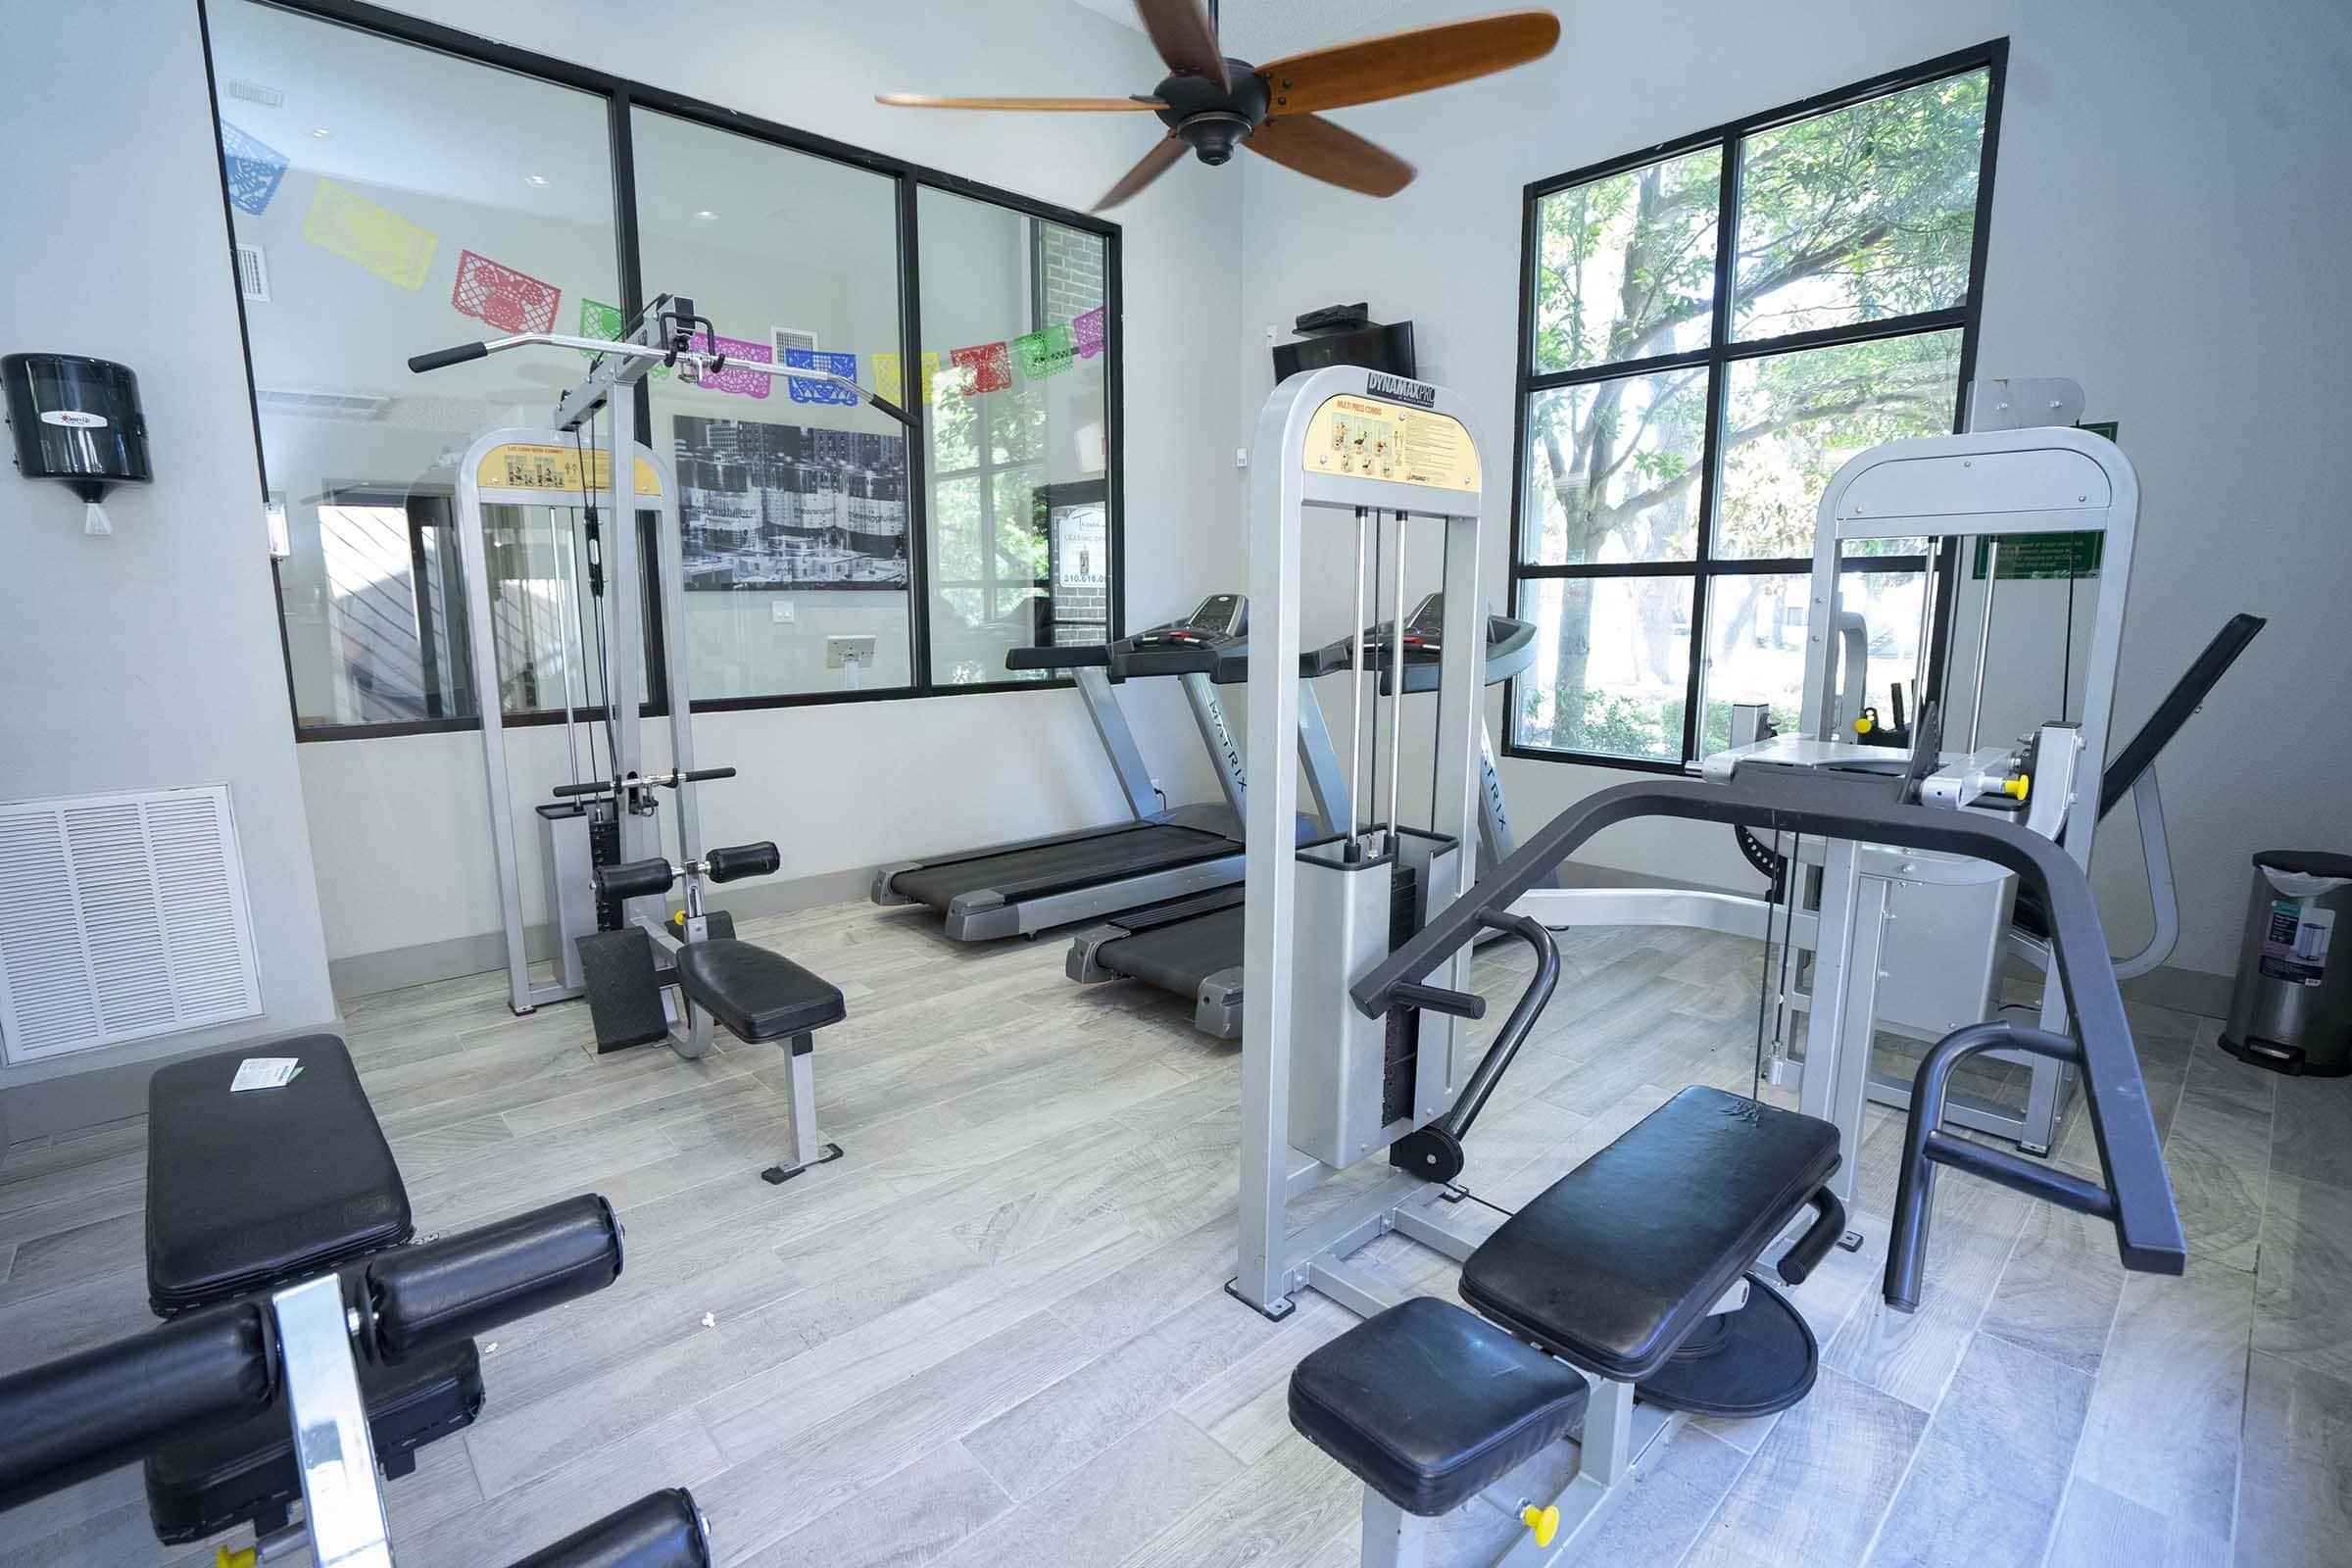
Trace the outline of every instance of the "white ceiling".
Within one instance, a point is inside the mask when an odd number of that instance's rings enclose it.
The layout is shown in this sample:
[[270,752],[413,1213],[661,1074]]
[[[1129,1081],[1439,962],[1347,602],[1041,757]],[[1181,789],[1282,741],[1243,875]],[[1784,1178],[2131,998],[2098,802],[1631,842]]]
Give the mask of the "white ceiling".
[[[1220,40],[1227,55],[1259,62],[1396,29],[1401,25],[1393,16],[1409,8],[1410,0],[1220,0]],[[1077,4],[1140,29],[1131,0],[1075,0]]]

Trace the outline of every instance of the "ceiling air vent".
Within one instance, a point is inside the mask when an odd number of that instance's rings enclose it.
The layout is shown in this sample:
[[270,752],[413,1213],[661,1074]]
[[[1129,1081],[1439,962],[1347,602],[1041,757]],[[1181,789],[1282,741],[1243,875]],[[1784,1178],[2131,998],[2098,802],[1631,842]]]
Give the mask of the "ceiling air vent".
[[243,298],[250,301],[267,302],[270,299],[268,266],[265,253],[259,246],[240,243],[235,246],[235,263],[240,291]]
[[378,419],[393,400],[389,396],[306,389],[257,388],[254,396],[261,414],[324,418],[361,422]]
[[771,329],[774,364],[786,364],[786,350],[814,351],[819,346],[815,332],[794,327],[775,326]]

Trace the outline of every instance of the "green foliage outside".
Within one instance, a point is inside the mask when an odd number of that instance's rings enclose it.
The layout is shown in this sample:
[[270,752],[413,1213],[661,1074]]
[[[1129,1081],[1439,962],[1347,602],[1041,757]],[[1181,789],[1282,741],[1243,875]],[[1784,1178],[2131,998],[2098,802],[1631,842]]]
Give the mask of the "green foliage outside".
[[[1719,390],[1703,367],[1564,387],[1530,399],[1525,543],[1530,563],[1689,561],[1693,553],[1709,397],[1722,396],[1724,416],[1714,553],[1717,557],[1810,558],[1818,498],[1843,461],[1875,442],[1951,429],[1957,389],[1959,333],[1945,330],[1736,361]],[[1974,72],[1749,137],[1740,147],[1739,231],[1733,240],[1733,332],[1744,341],[1956,306],[1966,295],[1987,76]],[[1634,361],[1706,347],[1712,327],[1723,155],[1712,148],[1557,193],[1540,203],[1534,366],[1538,373]],[[1704,652],[1688,648],[1690,578],[1656,578],[1634,589],[1639,624],[1622,658],[1650,697],[1589,687],[1593,595],[1562,594],[1552,668],[1523,686],[1520,738],[1533,744],[1670,759],[1681,757],[1682,660]],[[1768,593],[1763,578],[1718,590],[1723,638],[1745,636]],[[1728,734],[1729,703],[1708,703],[1709,748]],[[1913,548],[1894,540],[1871,547],[1886,554]]]

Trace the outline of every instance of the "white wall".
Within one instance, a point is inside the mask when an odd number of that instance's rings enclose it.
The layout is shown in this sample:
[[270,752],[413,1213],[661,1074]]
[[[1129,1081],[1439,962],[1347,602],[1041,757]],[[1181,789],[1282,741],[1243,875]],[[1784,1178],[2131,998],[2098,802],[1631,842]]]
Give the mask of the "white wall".
[[[2113,739],[2119,746],[2230,612],[2252,610],[2272,624],[2162,763],[2183,924],[2174,965],[2218,974],[2233,969],[2250,853],[2274,846],[2347,847],[2352,739],[2332,701],[2352,667],[2343,602],[2352,554],[2332,454],[2341,445],[2339,386],[2351,340],[2334,301],[2352,238],[2352,207],[2340,199],[2352,130],[2352,16],[2332,0],[2282,0],[2263,7],[1997,0],[1968,7],[1816,0],[1770,6],[1699,0],[1665,9],[1573,0],[1551,58],[1485,83],[1334,116],[1418,164],[1422,177],[1395,200],[1373,203],[1245,158],[1240,440],[1271,384],[1264,330],[1317,305],[1365,298],[1379,318],[1416,320],[1423,374],[1466,395],[1488,432],[1490,593],[1503,595],[1523,184],[2004,34],[2011,39],[1979,362],[1982,374],[2069,375],[2088,386],[2091,418],[2118,418],[2145,497]],[[1651,874],[1746,889],[1756,885],[1721,832],[1634,823],[1596,842],[1587,858]],[[2103,833],[2095,877],[2116,948],[2134,948],[2147,923],[2130,813],[2120,811]],[[1504,778],[1522,833],[1622,773],[1551,762],[1505,760]],[[1383,21],[1405,26],[1490,9],[1482,0],[1434,0]],[[2003,598],[1996,624],[2013,650],[2030,602],[2058,606],[2047,589]],[[2034,681],[2055,701],[2058,631],[2050,619]]]
[[0,340],[8,351],[48,350],[120,360],[138,372],[157,482],[111,495],[113,537],[84,537],[80,505],[63,485],[0,478],[0,799],[226,782],[231,788],[258,945],[265,1018],[0,1073],[0,1083],[92,1068],[224,1040],[319,1024],[333,1016],[305,810],[287,709],[222,213],[194,6],[175,1],[88,9],[5,0],[0,17],[13,68],[0,102],[0,201],[11,216],[0,302]]
[[[944,14],[919,0],[872,0],[851,15],[811,0],[753,7],[712,0],[663,7],[662,35],[678,47],[650,48],[643,7],[611,0],[417,0],[415,14],[1084,211],[1148,148],[1158,124],[1144,118],[940,115],[886,110],[870,101],[876,91],[1119,93],[1148,87],[1161,73],[1141,33],[1059,0],[1014,0]],[[742,777],[702,792],[706,841],[775,838],[791,879],[1115,818],[1124,809],[1076,697],[1064,691],[705,715],[696,722],[698,761],[736,765]],[[1242,397],[1230,349],[1238,278],[1240,188],[1233,172],[1184,167],[1118,213],[1125,252],[1126,614],[1133,625],[1170,617],[1239,576],[1241,516],[1223,413]],[[496,931],[477,737],[457,734],[305,745],[298,749],[317,848],[327,949],[338,959]],[[1215,798],[1214,782],[1179,695],[1134,686],[1125,697],[1149,760],[1173,800]],[[564,775],[560,731],[519,732],[511,757],[517,801],[528,801]],[[526,894],[536,906],[538,871],[525,868]]]

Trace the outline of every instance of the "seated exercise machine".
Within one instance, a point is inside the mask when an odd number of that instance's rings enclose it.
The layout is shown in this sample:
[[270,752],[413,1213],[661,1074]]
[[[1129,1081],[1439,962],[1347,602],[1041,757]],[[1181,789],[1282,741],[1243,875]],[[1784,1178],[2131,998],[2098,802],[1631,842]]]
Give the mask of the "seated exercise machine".
[[[1007,668],[1065,671],[1071,675],[1128,804],[1129,820],[886,865],[876,870],[870,895],[877,906],[920,904],[942,913],[950,940],[982,941],[1042,930],[1236,883],[1242,878],[1242,769],[1212,678],[1219,660],[1247,647],[1248,602],[1238,594],[1216,594],[1204,599],[1189,615],[1109,644],[1011,649]],[[1166,808],[1159,798],[1113,688],[1122,678],[1160,674],[1178,677],[1200,735],[1218,770],[1223,803]]]
[[[731,918],[700,909],[700,883],[773,872],[780,861],[772,842],[702,852],[695,787],[735,775],[732,768],[696,768],[688,676],[687,616],[676,481],[665,461],[634,438],[640,382],[659,366],[695,384],[724,368],[827,383],[913,428],[906,412],[846,378],[812,368],[730,361],[707,348],[720,338],[689,298],[660,295],[616,341],[526,332],[412,357],[416,373],[523,348],[553,348],[595,355],[587,378],[561,397],[548,427],[496,429],[473,442],[459,467],[459,539],[468,601],[469,651],[478,702],[512,1010],[587,996],[600,1053],[664,1040],[684,1056],[708,1050],[712,1017],[743,1040],[792,1039],[796,1089],[803,1085],[808,1032],[845,1015],[839,990],[779,955],[740,942],[720,960],[681,966],[687,947],[733,937]],[[554,646],[570,778],[539,806],[556,975],[533,984],[512,812],[496,627],[531,608],[494,605],[485,535],[491,517],[544,507],[558,589]],[[665,646],[669,770],[646,772],[640,718],[644,656],[641,570],[651,561],[667,624],[681,630]],[[593,632],[602,718],[586,727],[588,765],[583,776],[571,646],[576,621],[583,655]],[[577,496],[587,592],[569,568],[574,550],[555,521],[558,503]],[[658,791],[673,792],[682,872],[670,872],[662,852]],[[793,1171],[814,1155],[805,1097],[796,1096]],[[691,909],[671,918],[665,894],[682,874]],[[600,493],[619,532],[608,549],[596,509]]]
[[[1237,886],[1119,915],[1075,937],[1065,964],[1070,978],[1083,984],[1132,978],[1194,1003],[1194,1027],[1218,1039],[1239,1039],[1243,1027],[1244,890]],[[1348,777],[1342,780],[1321,709],[1311,684],[1300,691],[1299,761],[1325,833],[1339,833],[1348,827],[1353,795],[1367,753],[1363,674],[1377,674],[1377,695],[1393,694],[1395,622],[1384,620],[1301,656],[1301,679],[1352,671],[1351,706],[1356,717]],[[1444,595],[1430,593],[1411,612],[1402,642],[1406,693],[1434,691],[1444,629]],[[1478,854],[1481,872],[1515,849],[1501,784],[1482,724]],[[1488,615],[1485,677],[1490,688],[1504,683],[1533,662],[1535,630],[1533,623],[1492,614]],[[1240,667],[1219,681],[1246,679],[1246,658],[1231,662]]]
[[[1860,1096],[1832,1120],[1701,1086],[1685,1091],[1482,1239],[1449,1213],[1466,1135],[1559,983],[1551,933],[1516,906],[1548,871],[1605,826],[1639,816],[1678,817],[1988,860],[2038,889],[2050,913],[2055,970],[2071,1004],[2072,1037],[1980,1021],[1933,1047],[1917,1081],[1885,1291],[1904,1310],[1918,1303],[1936,1166],[1949,1164],[2111,1223],[2126,1267],[2179,1274],[2185,1247],[2087,880],[2051,840],[1968,798],[1930,795],[1932,748],[1895,778],[1765,765],[1729,780],[1642,780],[1599,792],[1560,815],[1473,885],[1461,848],[1475,814],[1478,683],[1471,603],[1450,604],[1439,688],[1432,817],[1425,828],[1389,821],[1250,864],[1239,1270],[1227,1290],[1268,1316],[1287,1316],[1299,1290],[1316,1289],[1368,1320],[1299,1363],[1290,1394],[1296,1425],[1366,1483],[1364,1562],[1420,1565],[1430,1518],[1464,1503],[1581,1422],[1580,1470],[1556,1499],[1494,1498],[1530,1528],[1504,1562],[1554,1562],[1615,1500],[1687,1411],[1745,1417],[1788,1407],[1811,1389],[1819,1352],[1805,1320],[1759,1274],[1767,1259],[1784,1284],[1802,1281],[1844,1231],[1838,1181],[1860,1144]],[[1262,622],[1251,656],[1251,817],[1279,821],[1297,789],[1284,764],[1300,637],[1296,594],[1305,540],[1336,514],[1395,513],[1399,555],[1416,520],[1441,526],[1447,583],[1479,581],[1479,450],[1458,403],[1443,390],[1348,367],[1292,377],[1270,399],[1257,430],[1250,559]],[[1952,1070],[1992,1048],[2049,1054],[2082,1070],[2105,1185],[2063,1174],[1939,1130]],[[1486,1005],[1463,986],[1473,941],[1490,928],[1528,943],[1535,974],[1473,1070],[1456,1028]],[[1350,1254],[1390,1231],[1463,1263],[1461,1291],[1479,1316],[1433,1300],[1407,1300]],[[1293,1229],[1290,1202],[1383,1150],[1395,1171]],[[1379,479],[1333,470],[1342,426],[1380,433],[1405,460]]]
[[[174,1544],[224,1530],[237,1520],[180,1520],[162,1511],[189,1463],[244,1443],[266,1451],[268,1464],[297,1473],[302,1518],[260,1523],[253,1546],[218,1553],[224,1568],[250,1568],[307,1546],[319,1568],[391,1568],[394,1559],[377,1468],[396,1476],[411,1443],[383,1392],[438,1380],[454,1346],[471,1365],[473,1336],[603,1289],[619,1276],[623,1254],[619,1225],[604,1199],[587,1194],[535,1211],[189,1312],[150,1331],[0,1378],[0,1512],[142,1458],[160,1541]],[[515,1568],[705,1568],[712,1560],[706,1522],[687,1491],[657,1491],[520,1561]]]
[[[1970,432],[1890,442],[1856,455],[1834,477],[1819,507],[1799,733],[1778,736],[1763,704],[1734,707],[1733,746],[1704,760],[1702,777],[1725,782],[1755,765],[1907,775],[1914,740],[1935,742],[1922,791],[1941,803],[1998,811],[2055,843],[2086,869],[2099,817],[2125,791],[2133,794],[2156,918],[2155,937],[2118,966],[2127,978],[2164,961],[2178,926],[2153,760],[2261,624],[2251,616],[2233,619],[2117,760],[2129,776],[2102,765],[2111,719],[2138,503],[2137,475],[2113,442],[2071,424],[2082,412],[2082,389],[2071,382],[1993,381],[1972,386]],[[1765,1076],[1797,1092],[1807,1112],[1843,1121],[1835,1107],[1859,1095],[1901,1109],[1910,1100],[1908,1076],[1870,1068],[1873,1036],[1887,1032],[1927,1043],[2000,1013],[2001,979],[2011,956],[2047,969],[2045,944],[2011,918],[2018,878],[1980,859],[1927,854],[1912,846],[1741,832],[1742,850],[1774,885],[1763,898],[1681,889],[1531,889],[1518,907],[1553,931],[1580,924],[1669,924],[1720,930],[1781,947]],[[2024,550],[2051,532],[2096,537],[2100,574],[2079,702],[2007,745],[1979,746],[2003,546]],[[1870,629],[1846,603],[1848,583],[1882,558],[1847,554],[1849,544],[1924,539],[1930,579],[1922,588],[1921,659],[1934,644],[1933,623],[1956,617],[1960,584],[1941,565],[1980,540],[1984,564],[1968,729],[1960,750],[1942,751],[1938,704],[1881,725],[1862,689]],[[2022,1104],[1954,1090],[1945,1115],[1956,1124],[2009,1138],[2031,1153],[2048,1153],[2062,1134],[2077,1076],[2069,1062],[2034,1053],[1995,1051],[2028,1074]],[[2063,1034],[2067,1004],[2058,988],[2044,986],[2038,1027]],[[1835,1183],[1841,1197],[1850,1192],[1850,1167]]]

